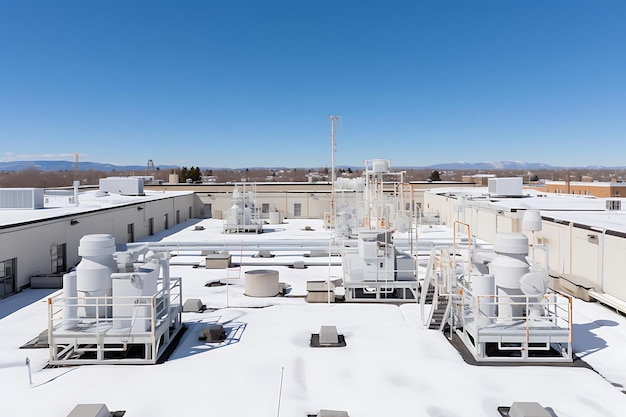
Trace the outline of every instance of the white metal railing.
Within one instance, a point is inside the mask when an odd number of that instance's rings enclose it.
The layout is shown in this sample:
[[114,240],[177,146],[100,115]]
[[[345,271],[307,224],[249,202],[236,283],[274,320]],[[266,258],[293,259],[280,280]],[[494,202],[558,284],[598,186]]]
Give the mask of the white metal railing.
[[[181,278],[171,278],[169,290],[162,289],[151,296],[129,296],[65,297],[62,293],[48,299],[48,334],[51,347],[50,358],[51,362],[60,360],[70,349],[79,352],[95,351],[99,360],[104,352],[124,350],[126,348],[114,345],[105,346],[104,337],[111,337],[124,344],[137,337],[148,338],[152,349],[151,357],[155,359],[158,348],[158,340],[157,329],[166,323],[166,328],[178,318],[171,313],[182,311]],[[89,347],[78,347],[78,343],[70,340],[90,341]],[[55,347],[70,344],[59,351]]]
[[[482,330],[502,324],[510,325],[509,329],[525,330],[527,343],[532,332],[538,330],[568,330],[570,344],[572,339],[572,301],[571,297],[557,293],[551,293],[540,296],[508,296],[489,295],[477,296],[472,298],[464,297],[462,308],[461,326],[465,327],[471,320],[478,335]],[[509,309],[523,311],[522,315],[501,316],[496,312]]]

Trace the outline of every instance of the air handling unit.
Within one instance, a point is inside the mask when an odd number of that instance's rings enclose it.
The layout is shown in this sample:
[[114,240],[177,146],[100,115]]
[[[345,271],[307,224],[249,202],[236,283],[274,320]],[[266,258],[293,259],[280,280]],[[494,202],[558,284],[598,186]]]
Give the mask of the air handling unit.
[[108,177],[99,179],[99,187],[101,191],[116,194],[132,196],[140,196],[144,195],[144,178],[140,177]]
[[2,188],[0,191],[0,209],[38,209],[44,207],[44,189],[38,188]]
[[520,177],[512,177],[508,178],[488,178],[488,192],[490,197],[521,197],[523,194],[523,179]]

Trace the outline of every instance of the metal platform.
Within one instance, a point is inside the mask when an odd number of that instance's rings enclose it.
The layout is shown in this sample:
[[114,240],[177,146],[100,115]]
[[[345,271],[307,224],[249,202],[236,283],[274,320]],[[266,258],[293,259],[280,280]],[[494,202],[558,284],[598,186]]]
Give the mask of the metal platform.
[[[155,364],[182,327],[181,278],[170,279],[169,303],[164,302],[168,294],[162,289],[151,297],[83,297],[67,298],[60,295],[48,299],[48,327],[50,351],[49,365],[101,364],[105,363],[144,364]],[[112,315],[108,317],[92,317],[80,313],[81,309],[89,308],[98,311],[110,309],[114,307],[129,307],[131,315]],[[73,317],[72,308],[79,312]]]

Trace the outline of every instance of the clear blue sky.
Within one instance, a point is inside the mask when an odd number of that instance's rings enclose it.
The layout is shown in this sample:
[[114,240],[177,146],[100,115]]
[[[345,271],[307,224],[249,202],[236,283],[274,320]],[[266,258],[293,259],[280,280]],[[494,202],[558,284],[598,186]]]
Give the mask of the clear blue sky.
[[277,166],[329,166],[331,153],[328,115],[342,115],[343,123],[337,138],[337,164],[359,166],[364,159],[389,158],[393,165],[428,165],[440,162],[518,160],[566,166],[595,164],[626,165],[626,0],[567,0],[291,1],[181,0],[175,1],[89,0],[0,0],[0,160],[71,159],[77,151],[83,160],[121,164],[170,164],[216,167]]

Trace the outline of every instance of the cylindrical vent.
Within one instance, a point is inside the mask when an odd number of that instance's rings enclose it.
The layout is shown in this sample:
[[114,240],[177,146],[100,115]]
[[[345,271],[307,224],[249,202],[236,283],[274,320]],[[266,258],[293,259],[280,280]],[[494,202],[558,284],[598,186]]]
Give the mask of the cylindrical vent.
[[275,270],[252,270],[245,272],[245,295],[252,297],[273,297],[279,294],[279,273]]
[[103,256],[112,255],[115,251],[115,241],[112,235],[105,234],[95,234],[83,236],[80,240],[78,251],[79,256],[85,257],[98,256]]
[[522,223],[522,230],[527,231],[542,231],[542,221],[540,213],[538,210],[526,210],[523,216]]
[[495,252],[503,254],[528,255],[528,238],[524,235],[520,233],[497,233],[495,238],[494,247]]

